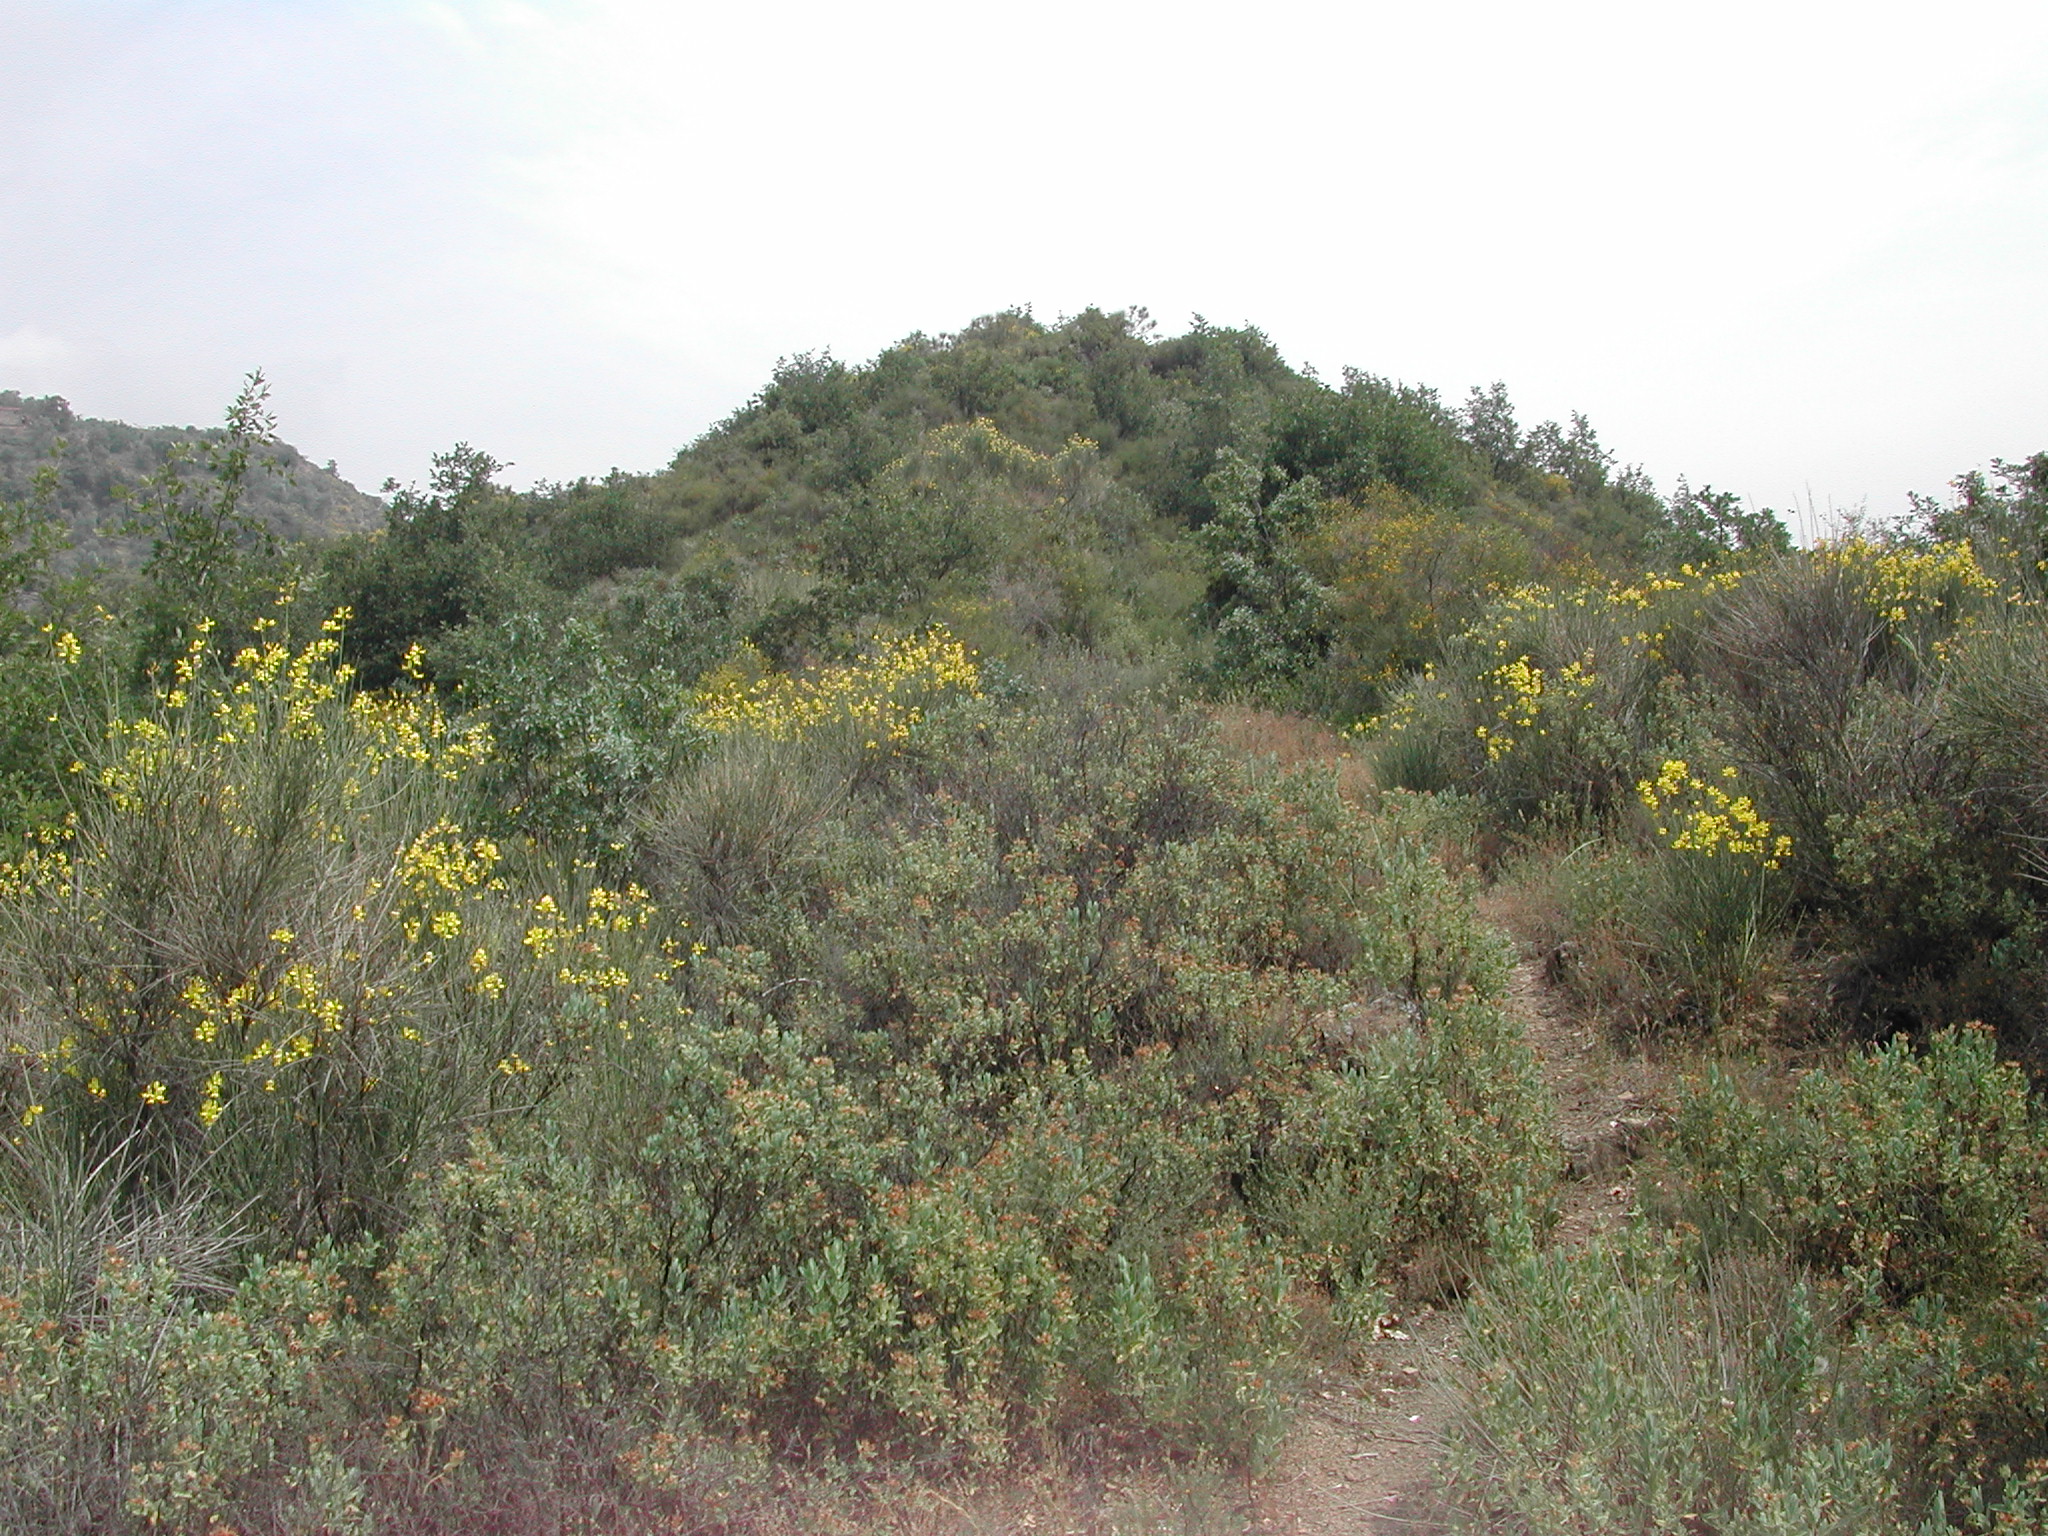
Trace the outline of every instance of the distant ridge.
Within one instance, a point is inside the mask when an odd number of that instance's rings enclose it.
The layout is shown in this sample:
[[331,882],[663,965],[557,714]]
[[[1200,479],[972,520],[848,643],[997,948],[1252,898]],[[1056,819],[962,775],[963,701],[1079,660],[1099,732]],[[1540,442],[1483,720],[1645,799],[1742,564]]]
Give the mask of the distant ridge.
[[[94,565],[133,569],[147,554],[147,542],[116,533],[129,511],[115,494],[159,470],[177,443],[203,444],[221,437],[221,428],[142,427],[74,414],[68,402],[59,396],[26,397],[17,391],[0,390],[0,501],[26,497],[60,438],[65,443],[53,509],[69,529],[72,546],[58,561],[66,568]],[[315,541],[368,530],[383,524],[384,504],[328,469],[316,465],[292,445],[279,442],[266,451],[277,469],[252,472],[243,505],[285,542]],[[186,469],[194,479],[205,477],[203,462],[191,462]]]

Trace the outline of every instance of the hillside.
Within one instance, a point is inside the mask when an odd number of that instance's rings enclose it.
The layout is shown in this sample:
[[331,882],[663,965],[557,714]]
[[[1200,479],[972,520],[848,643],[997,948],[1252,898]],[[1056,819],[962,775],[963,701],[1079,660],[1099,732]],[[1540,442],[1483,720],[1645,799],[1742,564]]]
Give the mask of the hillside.
[[1777,518],[1681,483],[1668,499],[1606,449],[1585,418],[1522,425],[1500,383],[1450,405],[1434,391],[1350,369],[1335,387],[1289,367],[1261,332],[1198,324],[1183,336],[1161,336],[1144,312],[1086,312],[1051,325],[1008,311],[942,336],[913,335],[863,364],[812,354],[785,360],[759,394],[652,475],[619,474],[516,496],[488,488],[494,464],[478,453],[444,461],[435,486],[402,500],[388,545],[336,552],[333,599],[380,618],[351,639],[353,658],[387,680],[403,647],[417,640],[459,669],[452,632],[529,602],[534,591],[610,593],[623,572],[686,581],[736,635],[781,661],[829,653],[880,623],[946,622],[984,654],[1012,661],[1047,645],[1073,645],[1130,658],[1172,654],[1225,685],[1283,689],[1315,711],[1354,717],[1376,711],[1388,687],[1478,613],[1488,592],[1521,582],[1720,560],[1737,550],[1785,545]]
[[1620,469],[1588,421],[1521,425],[1498,384],[1460,403],[1359,371],[1332,385],[1288,368],[1259,333],[1090,312],[1052,325],[1005,313],[853,363],[803,356],[661,470],[512,491],[487,451],[459,444],[364,531],[279,549],[237,493],[271,426],[253,375],[210,448],[216,495],[146,494],[153,547],[135,576],[48,583],[32,507],[0,511],[0,1527],[27,1532],[602,1532],[606,1536],[948,1536],[1044,1529],[1105,1536],[1461,1530],[1492,1536],[2029,1536],[2048,1514],[2048,453],[1966,474],[1909,520],[1794,548],[1769,512]]
[[[139,566],[148,552],[148,540],[123,537],[116,531],[130,512],[115,493],[159,471],[175,445],[218,443],[221,428],[138,427],[117,421],[77,416],[60,396],[25,397],[17,391],[0,390],[0,501],[24,498],[60,440],[64,444],[53,506],[72,541],[65,565],[100,564],[128,570]],[[382,503],[311,461],[290,444],[276,443],[266,451],[276,470],[252,475],[243,508],[283,541],[304,542],[328,539],[374,527],[382,518]],[[190,467],[194,480],[205,478],[202,463]]]

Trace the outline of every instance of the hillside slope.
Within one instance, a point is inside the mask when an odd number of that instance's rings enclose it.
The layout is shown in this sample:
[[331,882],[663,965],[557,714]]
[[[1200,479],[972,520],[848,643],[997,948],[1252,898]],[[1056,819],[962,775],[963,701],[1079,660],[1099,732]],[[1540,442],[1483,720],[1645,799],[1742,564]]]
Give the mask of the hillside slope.
[[[146,540],[120,536],[118,531],[128,512],[117,493],[159,470],[176,444],[202,445],[221,439],[221,428],[139,427],[118,421],[78,416],[61,396],[27,397],[16,391],[0,390],[0,501],[28,496],[37,474],[62,442],[54,509],[68,529],[72,545],[64,564],[138,567],[149,549]],[[283,442],[267,450],[276,467],[252,476],[245,498],[245,508],[286,543],[329,539],[379,526],[383,513],[382,503]],[[192,479],[205,478],[204,466],[196,461],[187,467]]]

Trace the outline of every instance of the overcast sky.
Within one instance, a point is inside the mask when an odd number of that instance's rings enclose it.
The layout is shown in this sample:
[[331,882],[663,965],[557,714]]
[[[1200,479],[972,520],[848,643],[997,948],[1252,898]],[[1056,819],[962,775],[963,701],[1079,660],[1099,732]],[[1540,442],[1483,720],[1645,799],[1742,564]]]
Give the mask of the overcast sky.
[[1195,315],[1265,329],[1288,358],[1333,378],[1347,363],[1462,396],[1469,385],[1503,378],[1527,421],[1583,409],[1611,447],[1669,488],[1680,473],[1768,504],[1891,512],[1965,468],[2048,448],[2048,3],[1715,3],[1068,3],[1017,5],[441,0],[0,0],[0,387],[66,395],[80,412],[151,423],[215,421],[248,368],[269,372],[285,437],[365,486],[423,477],[430,453],[464,439],[516,463],[515,481],[657,467],[761,385],[779,355],[822,348],[858,360],[912,331],[946,332],[991,309],[1147,306],[1169,332]]

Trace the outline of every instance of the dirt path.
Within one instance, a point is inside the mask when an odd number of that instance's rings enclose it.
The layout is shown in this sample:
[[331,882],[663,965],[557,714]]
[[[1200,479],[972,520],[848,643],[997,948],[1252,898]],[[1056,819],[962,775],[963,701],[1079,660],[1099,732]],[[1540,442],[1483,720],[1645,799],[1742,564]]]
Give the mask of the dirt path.
[[[1421,1536],[1448,1530],[1436,1468],[1458,1401],[1456,1386],[1461,1319],[1457,1311],[1417,1307],[1411,1315],[1386,1318],[1376,1337],[1343,1366],[1326,1368],[1272,1469],[1253,1491],[1249,1531],[1276,1536]],[[1576,1248],[1626,1218],[1636,1204],[1633,1160],[1657,1127],[1664,1074],[1646,1060],[1619,1052],[1570,1010],[1546,978],[1544,956],[1523,955],[1513,972],[1504,1002],[1525,1032],[1554,1108],[1553,1130],[1567,1174],[1558,1187],[1551,1243]],[[1365,799],[1371,776],[1339,737],[1311,721],[1262,711],[1225,709],[1215,715],[1222,737],[1240,751],[1270,758],[1282,768],[1306,761],[1333,762],[1346,798]],[[1481,898],[1481,916],[1510,932],[1508,903],[1492,892]]]
[[[1387,1319],[1349,1367],[1327,1371],[1255,1500],[1250,1530],[1281,1536],[1424,1536],[1449,1529],[1435,1468],[1455,1411],[1460,1320],[1456,1310],[1418,1309],[1410,1316]],[[1651,1063],[1623,1056],[1566,1011],[1546,981],[1540,960],[1524,957],[1514,971],[1505,1002],[1526,1033],[1555,1107],[1554,1129],[1568,1173],[1557,1192],[1559,1219],[1550,1240],[1576,1247],[1626,1217],[1636,1202],[1631,1163],[1654,1128],[1659,1108],[1659,1076]]]
[[[1454,1302],[1441,1307],[1417,1304],[1381,1319],[1373,1339],[1319,1373],[1273,1466],[1251,1485],[1176,1488],[1171,1477],[1137,1476],[1129,1487],[1081,1486],[1052,1473],[1042,1489],[1010,1489],[1022,1502],[993,1501],[973,1511],[948,1498],[932,1524],[890,1525],[890,1530],[943,1531],[949,1536],[1063,1532],[1084,1536],[1441,1536],[1455,1529],[1442,1495],[1440,1460],[1458,1408],[1462,1313]],[[1550,1243],[1577,1248],[1628,1217],[1637,1203],[1633,1160],[1656,1129],[1666,1073],[1650,1062],[1617,1050],[1572,1011],[1546,977],[1545,956],[1523,955],[1513,970],[1504,1002],[1533,1051],[1554,1112],[1552,1128],[1566,1175],[1558,1184]],[[1341,794],[1363,802],[1371,793],[1369,773],[1333,732],[1299,717],[1225,708],[1215,718],[1226,743],[1284,767],[1306,762],[1335,763]],[[1482,918],[1509,932],[1510,903],[1491,892],[1479,902]]]

